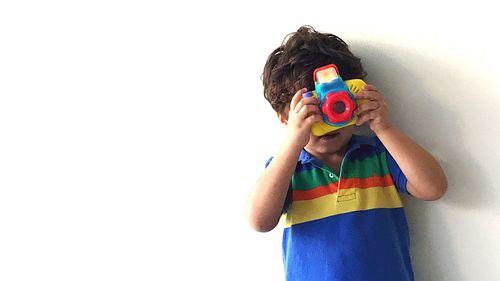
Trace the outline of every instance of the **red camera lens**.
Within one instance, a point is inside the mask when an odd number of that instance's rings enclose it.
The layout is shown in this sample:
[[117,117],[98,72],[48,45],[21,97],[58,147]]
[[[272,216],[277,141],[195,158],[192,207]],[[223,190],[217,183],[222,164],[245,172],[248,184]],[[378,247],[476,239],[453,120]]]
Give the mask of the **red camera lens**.
[[351,120],[355,106],[354,102],[344,90],[340,92],[332,93],[327,93],[326,97],[321,109],[328,119],[328,121],[334,124],[337,123],[347,122]]

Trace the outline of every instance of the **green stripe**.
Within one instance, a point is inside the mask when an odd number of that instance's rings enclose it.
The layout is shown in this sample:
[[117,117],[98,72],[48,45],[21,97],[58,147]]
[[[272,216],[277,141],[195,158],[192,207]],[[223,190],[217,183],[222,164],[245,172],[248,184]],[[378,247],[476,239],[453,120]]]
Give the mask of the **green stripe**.
[[[307,190],[312,189],[319,186],[325,185],[336,182],[338,179],[336,175],[332,178],[329,177],[329,172],[327,172],[331,170],[323,165],[322,168],[326,170],[324,170],[317,168],[310,170],[304,171],[293,175],[291,181],[291,185],[293,190]],[[330,173],[334,174],[333,172]]]
[[[379,154],[375,154],[362,160],[354,160],[346,159],[342,171],[342,178],[346,179],[349,178],[367,178],[373,176],[384,176],[390,173],[387,164],[387,156],[385,151]],[[322,169],[316,168],[312,170],[303,171],[292,176],[291,185],[293,190],[309,190],[321,186],[336,182],[338,179],[336,174],[333,179],[329,177],[329,173],[330,169],[323,164]]]
[[367,178],[373,176],[384,176],[390,173],[387,164],[387,156],[385,151],[373,155],[362,160],[348,160],[346,164],[347,169],[343,170],[342,178]]

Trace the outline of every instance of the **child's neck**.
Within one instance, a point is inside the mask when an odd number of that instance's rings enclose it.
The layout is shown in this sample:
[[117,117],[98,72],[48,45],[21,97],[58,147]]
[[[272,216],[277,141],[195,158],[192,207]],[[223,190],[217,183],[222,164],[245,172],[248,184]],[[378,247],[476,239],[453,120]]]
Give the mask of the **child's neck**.
[[348,147],[347,144],[346,146],[337,151],[333,153],[325,154],[320,154],[314,155],[316,154],[311,153],[314,157],[330,168],[336,175],[339,175],[342,161],[347,151]]

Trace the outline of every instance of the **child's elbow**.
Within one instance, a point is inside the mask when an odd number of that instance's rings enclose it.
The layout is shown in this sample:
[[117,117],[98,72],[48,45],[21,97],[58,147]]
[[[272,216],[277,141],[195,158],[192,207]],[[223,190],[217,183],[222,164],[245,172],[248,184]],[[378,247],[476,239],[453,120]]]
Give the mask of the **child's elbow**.
[[432,183],[425,184],[427,188],[420,188],[412,186],[409,187],[408,191],[415,197],[422,200],[429,201],[434,201],[439,199],[443,197],[447,191],[448,187],[448,185],[446,179],[447,178],[443,178],[442,180]]
[[433,190],[433,192],[427,195],[427,198],[423,198],[424,200],[429,201],[434,201],[439,199],[443,197],[447,191],[447,184],[445,183],[443,184],[437,185]]
[[248,211],[247,212],[247,219],[249,224],[251,228],[259,232],[268,232],[272,230],[276,227],[277,223],[273,222],[270,218],[267,218],[254,212]]
[[275,226],[271,225],[272,224],[267,223],[257,220],[250,220],[249,222],[252,229],[253,229],[259,232],[264,232],[262,233],[268,232],[274,229]]
[[439,181],[437,182],[435,187],[434,190],[435,191],[434,194],[433,198],[430,200],[437,200],[443,197],[447,191],[448,187],[448,185],[446,177],[444,177]]

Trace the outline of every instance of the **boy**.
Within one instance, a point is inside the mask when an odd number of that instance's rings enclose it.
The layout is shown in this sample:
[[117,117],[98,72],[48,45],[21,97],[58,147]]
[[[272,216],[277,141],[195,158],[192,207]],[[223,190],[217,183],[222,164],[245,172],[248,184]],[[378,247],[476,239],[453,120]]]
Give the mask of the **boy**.
[[353,135],[354,126],[347,126],[319,137],[311,134],[312,123],[323,121],[316,97],[302,96],[306,91],[314,89],[313,72],[316,68],[335,63],[344,81],[355,78],[362,79],[365,75],[360,59],[353,55],[344,41],[332,34],[320,33],[307,26],[303,26],[296,32],[289,35],[280,47],[271,53],[266,63],[263,74],[264,96],[271,104],[281,122],[286,125],[286,137],[281,147],[270,161],[250,193],[247,208],[247,214],[251,226],[258,231],[265,232],[272,230],[283,214],[286,221],[283,237],[283,259],[287,280],[318,280],[393,281],[414,280],[409,251],[409,232],[399,193],[406,193],[423,200],[435,200],[443,196],[447,188],[446,177],[438,162],[426,151],[390,122],[387,105],[383,97],[373,85],[366,85],[355,97],[367,101],[355,110],[357,117],[356,126],[367,124],[377,137],[366,137]]

